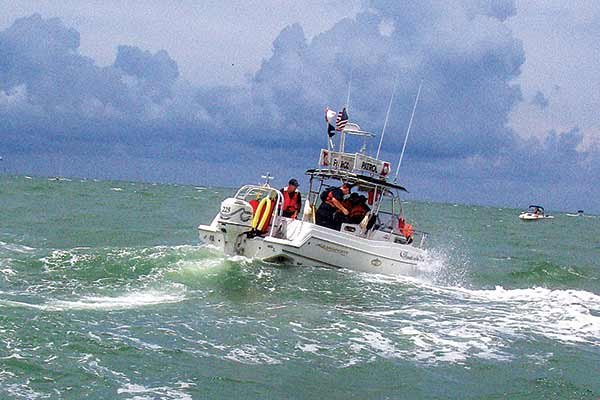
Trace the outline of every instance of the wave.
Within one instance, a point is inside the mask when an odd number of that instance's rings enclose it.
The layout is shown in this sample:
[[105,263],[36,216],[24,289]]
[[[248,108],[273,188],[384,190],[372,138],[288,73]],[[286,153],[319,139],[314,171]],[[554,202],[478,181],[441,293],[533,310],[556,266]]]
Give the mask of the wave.
[[[29,308],[49,312],[74,311],[105,311],[149,307],[193,301],[205,312],[207,320],[188,321],[190,341],[204,341],[198,345],[209,355],[230,361],[247,364],[276,364],[293,358],[300,359],[328,358],[342,367],[369,362],[373,357],[411,359],[426,363],[463,363],[472,358],[511,360],[516,354],[510,349],[517,343],[542,339],[574,345],[594,345],[600,335],[600,296],[584,290],[554,289],[540,287],[476,289],[467,286],[468,260],[467,256],[432,250],[423,264],[423,275],[415,278],[395,277],[300,267],[278,267],[243,257],[226,257],[211,248],[192,246],[155,246],[142,248],[78,248],[51,251],[43,257],[35,256],[42,267],[39,283],[26,287],[32,303],[0,299],[0,306]],[[244,331],[253,332],[251,339],[225,341],[220,334],[223,330]],[[219,332],[211,331],[213,325],[219,327]],[[186,329],[173,325],[174,330]]]
[[35,249],[31,247],[15,243],[9,243],[2,241],[0,241],[0,255],[3,253],[32,254],[35,250]]
[[12,300],[0,299],[0,306],[4,306],[33,309],[50,312],[72,310],[104,310],[102,311],[125,309],[137,308],[154,305],[177,303],[185,300],[185,288],[180,287],[175,291],[148,290],[140,292],[131,292],[119,295],[111,296],[84,296],[76,300],[51,300],[44,303],[38,304]]
[[168,399],[191,400],[192,396],[186,391],[197,384],[188,382],[176,382],[174,386],[162,386],[148,387],[138,384],[127,383],[122,385],[121,387],[117,389],[117,393],[120,395],[124,394],[133,396],[134,399],[148,399],[155,398]]
[[44,305],[44,310],[51,311],[80,310],[114,310],[136,308],[154,305],[177,303],[185,300],[185,289],[181,286],[178,292],[170,292],[155,290],[150,290],[142,292],[133,292],[115,296],[86,296],[78,300],[71,301],[63,300],[53,300]]
[[542,261],[529,266],[525,270],[511,271],[509,274],[514,283],[543,285],[548,284],[552,285],[561,284],[572,284],[583,280],[592,279],[594,277],[588,277],[585,272],[573,266],[562,266],[546,261]]
[[[595,345],[600,334],[600,296],[584,290],[552,289],[537,287],[522,289],[506,289],[499,286],[492,289],[471,289],[458,286],[440,286],[414,278],[362,275],[361,280],[379,285],[389,286],[387,292],[401,285],[410,295],[410,303],[378,306],[376,310],[357,312],[368,320],[370,325],[375,326],[374,322],[393,326],[397,328],[388,334],[393,343],[403,340],[410,340],[414,345],[417,358],[423,360],[461,362],[471,357],[505,360],[513,357],[507,349],[515,342],[533,340],[540,337],[573,345]],[[401,357],[403,352],[388,348],[389,352]],[[367,336],[373,332],[369,329],[364,332]]]

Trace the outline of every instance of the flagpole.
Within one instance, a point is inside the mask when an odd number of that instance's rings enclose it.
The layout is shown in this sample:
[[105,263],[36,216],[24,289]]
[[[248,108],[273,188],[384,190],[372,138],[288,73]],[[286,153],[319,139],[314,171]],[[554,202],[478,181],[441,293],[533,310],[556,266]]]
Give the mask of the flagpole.
[[419,98],[421,90],[423,84],[423,80],[421,80],[413,108],[411,116],[407,130],[403,146],[397,167],[394,179],[394,182],[396,182],[398,177],[399,171],[405,150],[408,138],[412,124],[416,108]]
[[381,148],[385,132],[386,127],[388,122],[389,115],[391,110],[392,104],[394,97],[398,84],[398,80],[397,78],[394,87],[388,107],[381,136],[376,155],[375,159],[379,159],[380,150]]

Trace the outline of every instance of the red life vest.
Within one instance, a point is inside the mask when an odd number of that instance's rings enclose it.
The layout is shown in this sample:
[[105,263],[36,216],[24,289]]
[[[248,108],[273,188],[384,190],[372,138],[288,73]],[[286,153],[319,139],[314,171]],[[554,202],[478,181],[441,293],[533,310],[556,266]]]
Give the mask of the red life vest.
[[[298,200],[298,192],[291,192],[293,193],[288,192],[287,187],[282,191],[282,192],[284,200],[283,205],[283,209],[285,212],[294,213],[299,211]],[[293,194],[293,196],[290,195]]]
[[368,211],[367,207],[362,204],[358,204],[347,210],[349,210],[349,214],[348,216],[349,218],[354,220],[361,219],[365,216]]
[[253,212],[255,212],[259,204],[259,201],[256,199],[252,199],[254,200],[250,200],[249,203],[252,208]]
[[368,192],[368,204],[372,206],[374,202],[379,200],[381,196],[381,190],[378,190],[377,193],[376,197],[375,195],[375,190],[373,189]]
[[400,218],[398,222],[398,227],[407,240],[408,239],[410,238],[414,232],[414,230],[411,224],[405,222],[404,218]]

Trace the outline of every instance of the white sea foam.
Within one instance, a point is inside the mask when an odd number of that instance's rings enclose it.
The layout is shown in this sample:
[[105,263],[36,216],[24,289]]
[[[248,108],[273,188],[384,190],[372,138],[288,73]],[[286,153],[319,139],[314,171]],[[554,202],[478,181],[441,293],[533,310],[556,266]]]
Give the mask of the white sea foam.
[[182,288],[182,293],[176,293],[164,292],[153,290],[142,292],[135,292],[129,293],[119,296],[87,296],[75,301],[54,300],[46,304],[45,308],[50,311],[77,310],[110,310],[136,308],[153,305],[182,302],[185,298],[185,293]]
[[0,241],[0,250],[5,250],[10,252],[24,254],[31,253],[35,251],[35,249],[24,245],[21,245],[13,243],[5,243],[7,242]]
[[259,351],[257,347],[249,344],[245,344],[238,348],[233,349],[223,358],[227,359],[244,364],[279,364],[280,361],[266,354]]
[[153,387],[147,387],[142,385],[130,383],[123,384],[117,391],[118,394],[133,394],[132,400],[151,400],[159,398],[163,399],[186,400],[192,400],[192,396],[184,391],[184,390],[196,385],[194,383],[180,382],[175,382],[176,387],[163,386]]
[[3,275],[8,276],[14,275],[17,273],[12,269],[7,267],[5,268],[0,269],[0,273]]
[[600,296],[583,290],[554,290],[545,288],[513,289],[505,289],[497,286],[494,290],[468,290],[460,288],[454,289],[459,293],[463,294],[467,300],[472,299],[486,301],[481,305],[497,316],[496,325],[520,332],[529,332],[542,335],[565,342],[578,342],[597,343],[600,336]]
[[38,304],[4,299],[0,299],[0,306],[18,307],[35,309],[45,311],[86,310],[112,310],[136,308],[154,305],[176,303],[185,300],[185,292],[182,286],[180,293],[165,292],[154,290],[127,293],[119,296],[86,296],[76,300],[52,300],[46,303]]
[[315,344],[297,344],[296,347],[302,351],[304,352],[317,354],[319,349],[319,346]]
[[402,357],[403,352],[395,353],[389,342],[396,343],[403,338],[413,342],[415,356],[422,361],[462,362],[471,357],[504,360],[512,358],[508,349],[514,341],[529,340],[541,337],[567,344],[597,344],[600,336],[600,296],[584,290],[550,289],[538,287],[522,289],[508,289],[501,287],[490,289],[470,289],[459,286],[439,286],[432,282],[418,278],[380,276],[364,274],[359,276],[367,282],[375,284],[382,293],[391,293],[396,285],[401,285],[411,293],[411,303],[396,307],[388,304],[383,310],[345,310],[345,312],[361,316],[368,326],[386,326],[381,336],[362,336],[369,338],[382,356]]
[[359,335],[351,338],[351,340],[369,347],[378,354],[387,358],[401,356],[402,352],[398,349],[396,347],[391,339],[385,336],[380,332],[369,330],[352,329],[351,333]]
[[192,279],[196,277],[200,278],[206,276],[217,274],[229,268],[224,257],[219,257],[217,258],[207,258],[196,260],[180,260],[176,262],[174,268],[171,268],[171,271],[178,275],[190,277]]
[[50,269],[58,267],[61,268],[66,266],[73,267],[78,264],[91,261],[97,257],[93,254],[84,253],[80,250],[86,250],[83,248],[75,248],[68,250],[54,250],[48,255],[39,259],[44,265],[46,269]]

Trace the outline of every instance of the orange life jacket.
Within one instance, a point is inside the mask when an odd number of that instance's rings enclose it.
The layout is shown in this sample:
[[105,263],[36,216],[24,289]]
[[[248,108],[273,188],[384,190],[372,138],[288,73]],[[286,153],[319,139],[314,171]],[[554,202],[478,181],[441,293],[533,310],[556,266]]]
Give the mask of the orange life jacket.
[[343,206],[348,210],[350,210],[352,207],[352,202],[349,200],[344,200],[342,203]]
[[405,238],[408,239],[411,237],[414,232],[414,230],[411,224],[405,222],[404,218],[400,218],[399,221],[398,226]]
[[283,192],[283,196],[284,200],[283,205],[283,210],[286,212],[294,213],[299,211],[298,200],[298,192],[292,192],[295,196],[291,196],[286,187],[282,192]]
[[351,219],[358,219],[364,217],[364,216],[368,211],[368,210],[364,204],[357,204],[350,208],[349,209],[349,213],[348,217]]

